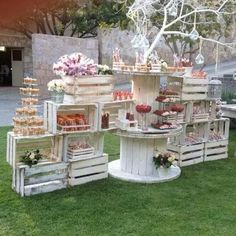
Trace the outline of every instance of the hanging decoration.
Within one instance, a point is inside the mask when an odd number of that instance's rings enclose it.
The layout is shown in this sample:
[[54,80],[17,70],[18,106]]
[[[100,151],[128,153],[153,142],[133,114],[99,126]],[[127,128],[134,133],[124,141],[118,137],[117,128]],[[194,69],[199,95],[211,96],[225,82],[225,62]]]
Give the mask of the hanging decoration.
[[178,13],[178,10],[176,4],[174,3],[168,10],[168,14],[171,16],[176,17]]
[[219,44],[217,44],[216,47],[216,59],[215,70],[215,74],[217,74],[218,70],[219,56]]
[[196,29],[196,12],[195,10],[194,17],[194,26],[192,31],[190,32],[189,37],[191,40],[195,41],[199,38],[199,34],[197,30]]
[[201,52],[202,50],[202,39],[200,36],[200,42],[199,47],[200,47],[199,49],[199,53],[195,59],[196,64],[200,65],[203,64],[204,64],[204,57]]

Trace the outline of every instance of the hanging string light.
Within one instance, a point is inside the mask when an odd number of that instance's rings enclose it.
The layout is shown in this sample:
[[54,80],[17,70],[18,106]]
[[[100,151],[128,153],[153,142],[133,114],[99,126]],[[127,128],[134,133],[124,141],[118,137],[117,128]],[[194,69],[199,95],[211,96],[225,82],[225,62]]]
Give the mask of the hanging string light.
[[217,44],[216,47],[216,59],[215,70],[215,74],[217,74],[218,70],[219,56],[219,44]]

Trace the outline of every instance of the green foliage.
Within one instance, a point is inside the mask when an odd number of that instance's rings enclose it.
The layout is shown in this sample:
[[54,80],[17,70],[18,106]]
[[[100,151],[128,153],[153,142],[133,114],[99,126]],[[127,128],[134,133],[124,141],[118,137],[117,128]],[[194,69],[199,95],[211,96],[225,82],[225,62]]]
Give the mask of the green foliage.
[[231,92],[231,91],[224,90],[222,93],[221,99],[223,100],[221,101],[225,101],[229,104],[232,104],[236,102],[233,100],[236,100],[236,96],[235,92]]
[[32,33],[38,33],[58,35],[67,35],[81,37],[95,37],[97,34],[97,29],[99,26],[104,27],[114,27],[119,26],[122,28],[126,28],[128,24],[128,20],[126,16],[127,9],[124,4],[115,1],[105,0],[77,1],[78,0],[51,0],[51,4],[46,7],[39,3],[44,0],[38,0],[34,7],[23,16],[15,20],[14,25],[4,25],[4,27],[23,33],[30,38]]

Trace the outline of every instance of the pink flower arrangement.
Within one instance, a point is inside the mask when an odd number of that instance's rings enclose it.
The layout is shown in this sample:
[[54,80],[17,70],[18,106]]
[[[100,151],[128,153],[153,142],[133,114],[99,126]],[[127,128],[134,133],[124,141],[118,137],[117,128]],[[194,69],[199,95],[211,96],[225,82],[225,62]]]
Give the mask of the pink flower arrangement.
[[96,72],[96,64],[94,64],[94,61],[83,54],[81,53],[73,53],[73,54],[61,56],[56,63],[53,64],[53,72],[58,75],[61,76],[75,76],[94,75]]

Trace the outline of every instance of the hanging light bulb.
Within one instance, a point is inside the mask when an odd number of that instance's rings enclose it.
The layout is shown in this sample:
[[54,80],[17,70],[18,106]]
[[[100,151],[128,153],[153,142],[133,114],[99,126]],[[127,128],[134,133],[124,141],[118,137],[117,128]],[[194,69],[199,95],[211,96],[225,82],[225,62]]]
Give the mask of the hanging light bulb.
[[189,37],[191,40],[195,41],[199,38],[199,34],[197,30],[195,28],[190,32]]
[[204,57],[200,52],[195,59],[196,64],[200,65],[204,63]]
[[176,17],[178,13],[178,10],[175,4],[173,4],[168,10],[168,14],[171,16]]

